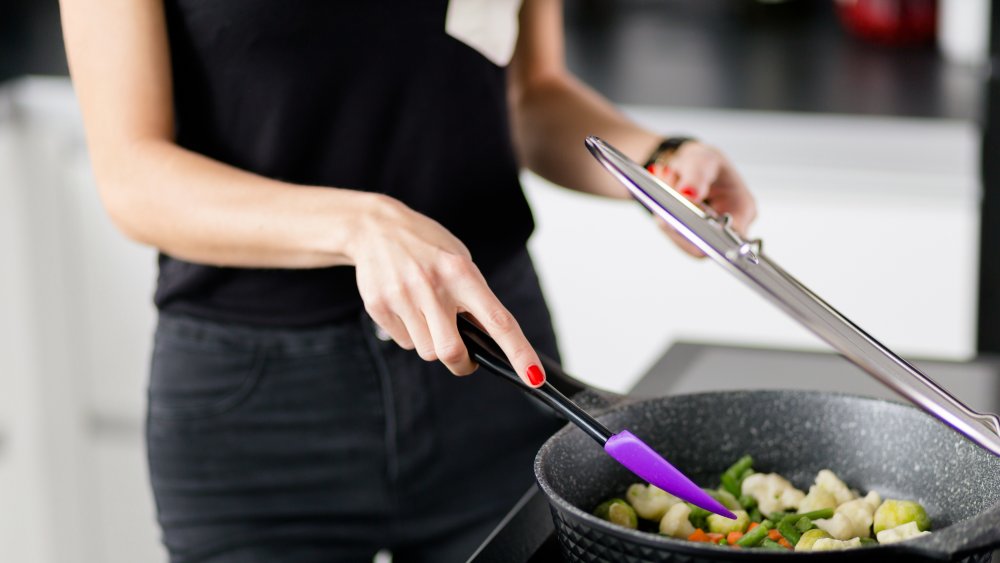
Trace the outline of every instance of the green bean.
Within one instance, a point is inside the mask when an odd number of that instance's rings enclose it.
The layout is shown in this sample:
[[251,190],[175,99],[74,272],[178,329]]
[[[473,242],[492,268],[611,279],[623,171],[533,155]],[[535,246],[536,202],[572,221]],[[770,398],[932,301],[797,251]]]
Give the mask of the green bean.
[[722,489],[737,497],[740,493],[740,484],[737,477],[733,477],[728,471],[721,476],[721,483]]
[[861,544],[863,546],[869,546],[878,545],[878,541],[872,538],[860,538]]
[[759,523],[764,519],[763,515],[758,507],[754,507],[750,510],[749,514],[751,521]]
[[779,512],[771,513],[767,518],[775,522],[780,522],[783,518],[788,517],[790,513],[781,511],[783,512]]
[[742,495],[738,497],[739,503],[747,510],[755,508],[758,504],[755,498],[751,495]]
[[826,508],[810,512],[799,514],[798,516],[802,517],[806,517],[811,520],[826,519],[832,518],[834,514],[834,510],[831,508]]
[[746,469],[751,468],[753,461],[752,457],[749,455],[744,455],[726,470],[726,473],[729,473],[735,476],[741,475]]
[[796,529],[801,533],[805,532],[816,527],[810,518],[803,516],[795,523]]
[[781,518],[777,520],[780,524],[782,522],[792,524],[798,520],[801,516],[797,514],[793,513],[785,513]]
[[800,538],[801,534],[790,521],[783,519],[778,525],[778,529],[781,533],[792,546],[796,545]]
[[728,544],[726,538],[721,538],[717,543],[722,546],[727,546]]
[[785,547],[774,541],[769,539],[764,539],[761,543],[759,547],[766,549],[778,549],[784,551],[788,551]]
[[759,544],[767,535],[772,526],[768,521],[764,521],[752,530],[744,534],[742,538],[737,541],[736,544],[741,547],[753,547]]
[[712,513],[709,511],[689,503],[687,503],[691,510],[690,514],[688,515],[688,519],[695,528],[700,528],[704,530],[708,529],[707,517]]
[[724,472],[721,479],[722,485],[725,489],[735,496],[741,495],[741,485],[744,472],[752,466],[753,460],[751,456],[745,455],[738,460]]

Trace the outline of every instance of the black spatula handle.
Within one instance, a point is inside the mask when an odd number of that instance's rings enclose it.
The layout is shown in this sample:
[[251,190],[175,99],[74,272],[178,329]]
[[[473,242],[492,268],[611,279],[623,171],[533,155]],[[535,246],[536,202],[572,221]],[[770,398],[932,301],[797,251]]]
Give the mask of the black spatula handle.
[[[553,386],[547,381],[537,388],[533,388],[525,384],[520,378],[497,343],[486,333],[470,320],[460,315],[458,319],[458,329],[472,359],[492,373],[510,382],[526,393],[538,399],[579,427],[603,446],[613,434],[610,430]],[[540,357],[547,373],[561,370],[557,363],[545,357]]]

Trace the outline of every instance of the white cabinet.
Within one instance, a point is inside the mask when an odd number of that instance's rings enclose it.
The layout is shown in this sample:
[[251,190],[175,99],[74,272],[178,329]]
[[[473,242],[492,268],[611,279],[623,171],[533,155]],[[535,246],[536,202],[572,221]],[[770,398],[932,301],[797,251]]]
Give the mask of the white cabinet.
[[68,81],[61,79],[31,79],[14,83],[5,90],[6,112],[0,133],[0,175],[4,266],[0,301],[0,339],[7,347],[0,393],[0,424],[9,427],[10,443],[0,455],[0,518],[12,518],[10,525],[0,520],[0,560],[33,563],[76,561],[108,563],[163,560],[163,550],[157,545],[152,504],[148,491],[141,438],[145,380],[153,319],[151,296],[155,264],[153,251],[130,243],[115,232],[101,208],[91,176],[75,101]]

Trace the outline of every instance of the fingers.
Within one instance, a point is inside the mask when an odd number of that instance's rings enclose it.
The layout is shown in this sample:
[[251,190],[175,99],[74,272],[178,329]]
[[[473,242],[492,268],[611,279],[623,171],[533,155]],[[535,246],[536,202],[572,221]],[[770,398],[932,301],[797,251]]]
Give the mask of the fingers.
[[746,235],[749,227],[758,215],[755,201],[751,193],[734,169],[728,165],[723,167],[718,183],[720,188],[715,190],[711,196],[711,205],[718,213],[728,213],[732,216],[734,229],[742,235]]
[[423,313],[412,302],[406,301],[398,303],[396,310],[399,316],[413,342],[413,347],[421,358],[427,361],[435,361],[437,357],[435,345]]
[[435,356],[455,375],[461,376],[470,374],[475,371],[477,366],[470,358],[465,345],[457,329],[457,307],[445,307],[436,300],[432,302],[425,304],[424,315],[433,346]]
[[401,347],[408,350],[413,350],[415,346],[404,324],[397,315],[389,313],[374,314],[369,310],[369,315],[378,327],[383,331],[394,341]]
[[697,247],[681,235],[675,229],[662,219],[657,216],[655,220],[658,226],[677,246],[690,255],[696,258],[704,258],[705,254]]
[[467,287],[464,296],[463,306],[500,347],[517,373],[526,384],[536,388],[544,383],[545,376],[540,359],[511,313],[505,308],[482,279],[482,283]]
[[695,202],[701,202],[709,196],[712,185],[718,177],[721,163],[720,155],[713,149],[698,142],[688,142],[681,146],[670,159],[670,171],[676,176],[673,183],[668,182],[679,192],[689,199]]
[[[652,171],[677,191],[695,203],[708,205],[720,215],[728,213],[732,218],[733,229],[745,236],[757,213],[754,198],[745,184],[728,160],[717,150],[710,146],[697,142],[687,142],[670,156],[666,165],[660,165]],[[666,224],[661,222],[660,227],[674,242],[686,252],[697,257],[705,256],[699,250]]]

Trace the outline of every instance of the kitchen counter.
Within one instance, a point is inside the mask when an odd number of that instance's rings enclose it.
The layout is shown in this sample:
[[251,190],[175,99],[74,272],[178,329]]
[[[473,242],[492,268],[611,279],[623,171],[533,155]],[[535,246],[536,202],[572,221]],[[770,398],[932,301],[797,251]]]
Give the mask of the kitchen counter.
[[[881,398],[898,399],[893,393],[862,371],[835,354],[829,353],[757,348],[680,341],[672,345],[630,391],[629,396],[646,397],[737,389],[792,389],[847,392]],[[547,501],[537,487],[531,487],[470,560],[476,563],[547,562],[562,560],[554,534]],[[1000,359],[982,358],[967,362],[913,360],[916,366],[974,409],[1000,413]],[[1000,562],[1000,550],[994,553],[994,561]]]

